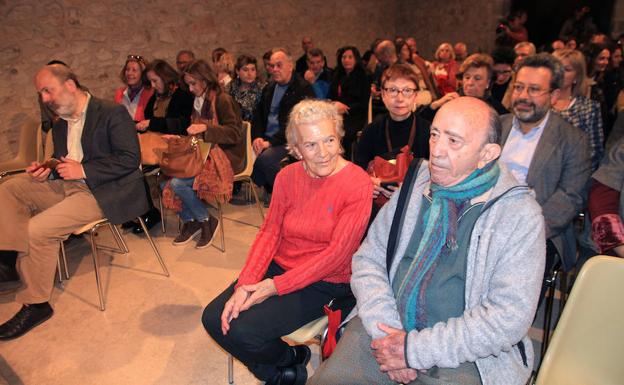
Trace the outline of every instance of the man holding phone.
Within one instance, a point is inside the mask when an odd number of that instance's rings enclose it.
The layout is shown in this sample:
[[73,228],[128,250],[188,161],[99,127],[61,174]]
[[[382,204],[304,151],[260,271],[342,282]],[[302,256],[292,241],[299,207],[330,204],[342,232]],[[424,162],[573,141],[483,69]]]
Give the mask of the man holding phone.
[[79,83],[75,75],[68,67],[55,64],[43,67],[35,77],[35,85],[42,101],[61,117],[52,128],[54,148],[53,158],[43,163],[34,162],[26,169],[26,173],[9,178],[0,185],[0,293],[8,288],[15,288],[17,279],[21,277],[22,289],[16,294],[16,300],[23,304],[21,310],[12,318],[0,326],[0,341],[19,337],[51,317],[54,312],[48,302],[52,292],[59,246],[73,231],[93,221],[107,217],[114,224],[125,222],[142,214],[148,209],[140,168],[140,153],[134,125],[124,108],[92,97]]

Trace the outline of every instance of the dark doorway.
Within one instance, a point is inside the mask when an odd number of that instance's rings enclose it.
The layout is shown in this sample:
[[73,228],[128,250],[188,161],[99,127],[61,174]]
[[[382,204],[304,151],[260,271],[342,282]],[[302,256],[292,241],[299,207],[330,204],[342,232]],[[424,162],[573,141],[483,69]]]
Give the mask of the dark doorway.
[[511,11],[522,9],[527,10],[528,18],[526,25],[529,33],[529,40],[535,44],[538,49],[549,44],[558,38],[559,32],[565,20],[573,16],[576,9],[582,6],[589,6],[591,9],[590,14],[599,31],[610,36],[612,28],[611,23],[615,0],[597,0],[593,1],[581,0],[512,0]]

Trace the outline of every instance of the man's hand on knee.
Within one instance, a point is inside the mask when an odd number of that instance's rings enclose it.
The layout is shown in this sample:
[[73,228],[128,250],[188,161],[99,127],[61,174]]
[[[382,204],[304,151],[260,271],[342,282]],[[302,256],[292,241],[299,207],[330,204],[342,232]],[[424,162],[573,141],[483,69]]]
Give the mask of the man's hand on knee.
[[408,368],[407,361],[405,355],[406,332],[403,330],[393,328],[382,323],[379,323],[377,327],[388,335],[381,338],[375,339],[371,342],[371,346],[373,355],[380,366],[380,371],[387,372],[391,370],[404,369]]
[[392,381],[403,384],[407,384],[413,381],[417,378],[417,370],[415,369],[407,368],[405,369],[391,370],[386,373]]

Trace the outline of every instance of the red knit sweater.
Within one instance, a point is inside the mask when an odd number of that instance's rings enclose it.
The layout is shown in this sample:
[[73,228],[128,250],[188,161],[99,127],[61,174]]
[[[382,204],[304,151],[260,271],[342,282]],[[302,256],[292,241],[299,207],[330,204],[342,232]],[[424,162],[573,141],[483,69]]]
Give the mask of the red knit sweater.
[[276,179],[270,207],[268,214],[249,252],[247,260],[239,277],[237,286],[258,283],[263,277],[273,260],[287,272],[273,278],[278,294],[283,295],[303,288],[318,281],[325,281],[335,283],[349,283],[351,274],[351,260],[353,253],[357,250],[369,219],[372,203],[372,184],[369,176],[360,168],[350,163],[337,173],[325,178],[312,178],[305,172],[302,162],[297,162],[281,170]]

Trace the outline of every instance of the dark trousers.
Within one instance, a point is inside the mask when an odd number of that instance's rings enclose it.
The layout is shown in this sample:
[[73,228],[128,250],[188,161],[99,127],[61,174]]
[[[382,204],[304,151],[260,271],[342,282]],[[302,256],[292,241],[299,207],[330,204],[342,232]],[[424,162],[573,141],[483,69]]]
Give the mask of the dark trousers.
[[[238,318],[231,321],[229,333],[224,336],[221,330],[221,315],[225,304],[234,292],[234,283],[218,296],[205,308],[202,318],[203,325],[212,338],[223,348],[244,364],[260,380],[267,381],[279,374],[278,366],[290,366],[291,351],[281,337],[324,315],[323,306],[333,299],[342,299],[352,296],[349,284],[335,284],[321,281],[295,292],[281,296],[273,296],[241,313]],[[285,271],[272,261],[265,276],[266,279],[281,274]],[[343,313],[350,311],[350,309],[342,309]]]
[[277,173],[280,171],[280,161],[287,156],[288,152],[285,145],[280,145],[276,146],[271,146],[264,150],[257,158],[254,163],[253,171],[251,176],[254,183],[259,186],[265,187],[267,192],[271,193]]

